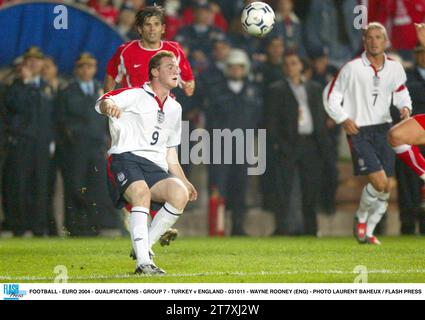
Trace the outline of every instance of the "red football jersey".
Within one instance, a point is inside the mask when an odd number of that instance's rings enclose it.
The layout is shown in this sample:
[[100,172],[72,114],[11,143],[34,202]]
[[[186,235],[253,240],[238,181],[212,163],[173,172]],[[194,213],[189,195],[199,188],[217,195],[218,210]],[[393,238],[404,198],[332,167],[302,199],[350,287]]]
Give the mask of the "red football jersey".
[[119,47],[113,56],[109,61],[107,67],[107,74],[113,78],[114,78],[117,83],[121,83],[122,87],[133,87],[142,86],[145,82],[149,81],[148,72],[149,61],[158,51],[165,50],[173,52],[176,56],[181,71],[180,75],[183,81],[189,81],[194,80],[192,69],[182,49],[178,43],[169,41],[161,41],[160,49],[147,49],[143,48],[139,40],[134,40],[125,43]]

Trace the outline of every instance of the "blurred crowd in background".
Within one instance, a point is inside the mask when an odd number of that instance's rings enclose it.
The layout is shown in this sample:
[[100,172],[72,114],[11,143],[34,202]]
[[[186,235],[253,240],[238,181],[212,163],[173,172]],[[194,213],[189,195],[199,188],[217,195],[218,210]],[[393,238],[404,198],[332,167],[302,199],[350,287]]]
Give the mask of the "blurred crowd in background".
[[[335,214],[338,183],[338,152],[342,129],[325,115],[322,103],[322,91],[341,65],[362,52],[362,32],[353,28],[354,7],[360,4],[368,5],[368,21],[379,21],[388,27],[391,46],[388,52],[405,66],[409,76],[408,86],[414,103],[414,113],[425,113],[425,48],[417,47],[414,23],[425,21],[425,1],[419,0],[282,0],[266,1],[276,10],[276,26],[265,39],[254,38],[244,33],[240,21],[242,7],[253,1],[231,0],[165,0],[161,1],[137,0],[112,1],[108,0],[64,1],[85,8],[115,28],[124,40],[140,39],[133,26],[136,13],[148,5],[162,5],[166,14],[164,40],[178,41],[184,49],[195,74],[197,87],[194,97],[188,98],[179,91],[175,93],[184,110],[184,120],[189,120],[192,128],[268,129],[266,174],[260,177],[260,205],[276,215],[276,235],[317,234],[317,211]],[[30,230],[37,236],[58,234],[52,202],[57,172],[62,174],[65,192],[65,229],[73,236],[96,236],[101,229],[115,228],[122,222],[109,201],[105,183],[106,153],[108,146],[107,120],[96,114],[93,107],[104,85],[95,78],[97,70],[96,57],[84,52],[76,61],[74,75],[59,74],[54,59],[47,56],[37,47],[31,47],[10,66],[2,66],[0,85],[1,130],[0,137],[0,162],[2,166],[2,192],[5,217],[2,228],[19,236]],[[208,189],[212,195],[218,188],[232,214],[232,235],[244,235],[243,223],[247,208],[248,179],[244,165],[210,165]],[[425,234],[425,220],[422,207],[421,183],[417,177],[402,165],[398,164],[399,197],[402,234],[413,234],[419,222],[420,232]],[[292,190],[299,190],[304,223],[302,229],[294,231],[288,227],[293,197]],[[18,2],[0,0],[0,8]],[[230,70],[232,65],[243,66],[240,72]],[[184,166],[190,176],[191,166]]]

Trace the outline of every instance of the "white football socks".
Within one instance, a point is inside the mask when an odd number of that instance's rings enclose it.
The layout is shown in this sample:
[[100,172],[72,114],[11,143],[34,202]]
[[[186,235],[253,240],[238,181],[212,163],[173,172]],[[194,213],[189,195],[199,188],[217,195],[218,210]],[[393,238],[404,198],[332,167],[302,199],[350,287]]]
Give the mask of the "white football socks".
[[149,209],[142,207],[133,207],[131,211],[130,218],[129,229],[133,246],[134,252],[136,253],[137,261],[138,266],[152,263],[149,254],[149,242],[148,223]]
[[388,208],[388,202],[390,197],[390,193],[382,193],[378,198],[377,200],[372,206],[371,210],[372,212],[367,221],[367,225],[366,234],[367,237],[372,237],[374,232],[377,225],[382,219],[386,212]]
[[158,211],[153,220],[149,229],[149,248],[151,248],[160,238],[165,232],[175,224],[182,214],[184,210],[178,210],[168,203],[165,203],[163,207]]
[[369,183],[364,187],[361,198],[359,208],[356,214],[356,215],[358,219],[359,223],[365,223],[368,219],[368,213],[372,206],[377,200],[381,193],[379,192]]

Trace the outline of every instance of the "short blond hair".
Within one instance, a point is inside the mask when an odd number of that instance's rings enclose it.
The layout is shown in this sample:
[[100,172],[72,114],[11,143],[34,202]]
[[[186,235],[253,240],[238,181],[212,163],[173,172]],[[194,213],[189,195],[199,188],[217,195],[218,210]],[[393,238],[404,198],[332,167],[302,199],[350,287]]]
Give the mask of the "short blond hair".
[[363,37],[364,39],[367,35],[369,31],[373,30],[378,29],[382,31],[386,40],[388,40],[388,34],[386,29],[384,25],[378,22],[370,22],[365,28],[363,32]]

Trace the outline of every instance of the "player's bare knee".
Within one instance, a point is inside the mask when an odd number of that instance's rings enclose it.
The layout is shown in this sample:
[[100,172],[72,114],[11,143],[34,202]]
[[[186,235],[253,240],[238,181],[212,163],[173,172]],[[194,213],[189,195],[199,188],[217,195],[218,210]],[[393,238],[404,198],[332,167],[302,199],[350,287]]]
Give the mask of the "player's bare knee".
[[169,202],[175,207],[179,209],[184,209],[186,206],[189,200],[189,194],[187,189],[184,185],[180,185],[178,184],[174,186],[173,186],[172,190],[170,190],[168,202]]
[[140,199],[140,201],[150,203],[151,201],[151,193],[149,189],[147,188],[141,188],[141,189],[137,191],[137,199]]
[[385,193],[389,193],[391,188],[391,184],[389,179],[386,179],[384,183],[383,181],[381,188],[380,187],[380,192]]
[[381,193],[385,193],[389,191],[389,183],[387,179],[380,181],[374,183],[373,185],[375,189],[375,190]]

